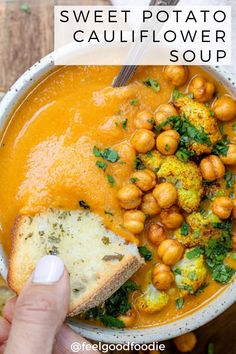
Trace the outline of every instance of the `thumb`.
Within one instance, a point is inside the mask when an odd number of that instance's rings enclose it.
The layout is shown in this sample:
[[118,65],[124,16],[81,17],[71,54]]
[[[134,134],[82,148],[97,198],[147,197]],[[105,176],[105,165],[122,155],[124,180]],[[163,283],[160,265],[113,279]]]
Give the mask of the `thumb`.
[[66,317],[68,310],[70,295],[69,277],[68,273],[65,269],[62,260],[56,256],[50,255],[44,257],[39,261],[33,274],[28,281],[17,299],[11,328],[6,349],[5,354],[17,354],[21,353],[28,354],[51,354],[56,333]]

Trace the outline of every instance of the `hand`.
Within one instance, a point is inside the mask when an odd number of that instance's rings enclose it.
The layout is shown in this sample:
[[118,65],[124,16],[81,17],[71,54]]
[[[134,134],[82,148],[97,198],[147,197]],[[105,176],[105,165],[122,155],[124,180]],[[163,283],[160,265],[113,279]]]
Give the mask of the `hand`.
[[[3,318],[0,318],[0,353],[11,354],[71,354],[71,344],[74,342],[84,343],[87,341],[74,332],[67,326],[63,324],[68,310],[70,295],[69,275],[60,258],[56,256],[44,256],[38,263],[34,272],[21,292],[18,298],[11,299],[6,305],[3,312]],[[92,351],[89,353],[98,354],[99,352]]]

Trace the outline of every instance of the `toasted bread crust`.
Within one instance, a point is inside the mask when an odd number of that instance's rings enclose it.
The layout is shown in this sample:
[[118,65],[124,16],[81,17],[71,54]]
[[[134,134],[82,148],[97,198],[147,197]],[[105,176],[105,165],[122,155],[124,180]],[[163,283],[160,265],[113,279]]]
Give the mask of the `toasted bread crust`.
[[[79,297],[73,296],[70,303],[68,316],[73,316],[86,311],[93,307],[98,306],[111,296],[116,290],[138,270],[143,263],[143,259],[138,255],[126,254],[120,262],[115,266],[115,270],[109,274],[103,275],[99,281],[99,287],[90,291],[81,298]],[[22,239],[21,229],[27,217],[28,216],[21,215],[16,218],[11,234],[12,240],[12,247],[9,260],[8,284],[12,290],[19,294],[24,285],[25,282],[34,269],[35,265],[30,258],[27,267],[27,271],[24,271],[25,267],[22,267],[22,272],[19,271],[20,264],[21,250],[24,246],[24,242]],[[47,254],[40,254],[40,257],[45,255]]]

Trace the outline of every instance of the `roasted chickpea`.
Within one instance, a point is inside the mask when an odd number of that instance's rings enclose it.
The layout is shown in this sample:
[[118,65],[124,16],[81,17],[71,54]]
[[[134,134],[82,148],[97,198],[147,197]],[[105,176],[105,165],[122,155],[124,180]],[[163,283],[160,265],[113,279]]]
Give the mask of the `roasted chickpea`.
[[118,318],[120,320],[124,323],[125,327],[131,327],[134,323],[136,319],[136,315],[134,311],[133,310],[129,310],[126,314],[122,315],[119,315]]
[[148,240],[152,242],[151,243],[157,246],[159,246],[162,241],[163,241],[167,238],[166,233],[165,234],[164,228],[157,224],[150,224],[149,228],[148,226],[147,236]]
[[228,96],[225,95],[217,99],[214,104],[213,108],[215,117],[219,120],[222,121],[229,121],[236,117],[236,102],[232,97]]
[[235,220],[236,218],[236,199],[233,199],[233,208],[232,215]]
[[[159,125],[166,121],[169,117],[178,115],[177,111],[173,105],[171,104],[163,104],[159,106],[154,116],[154,118],[156,125]],[[171,124],[167,124],[162,127],[163,130],[167,130],[172,129],[172,128]]]
[[118,192],[117,196],[121,206],[125,209],[131,209],[135,208],[141,204],[141,199],[142,193],[140,189],[132,183],[121,188]]
[[210,155],[205,158],[201,160],[200,164],[200,168],[203,178],[208,181],[213,181],[224,176],[225,172],[225,168],[224,165],[218,156],[212,155]]
[[236,145],[234,144],[229,144],[228,147],[227,155],[226,156],[220,155],[220,158],[224,164],[229,165],[236,165]]
[[150,113],[146,111],[141,111],[143,112],[138,113],[136,117],[134,119],[134,124],[137,129],[146,129],[151,130],[153,127],[152,121],[153,115]]
[[228,197],[218,197],[213,201],[212,205],[212,209],[215,215],[216,214],[219,218],[224,219],[225,219],[229,218],[234,206],[233,201]]
[[136,210],[131,210],[124,213],[124,227],[131,232],[135,234],[137,234],[143,231],[144,227],[145,219],[145,215],[142,211]]
[[190,332],[181,336],[174,338],[174,343],[179,352],[185,353],[190,352],[195,348],[197,341],[196,335],[192,332]]
[[131,179],[133,179],[135,184],[143,191],[147,191],[153,188],[156,184],[156,176],[154,172],[150,170],[146,169],[144,170],[142,170],[134,172],[131,176]]
[[200,102],[205,102],[210,101],[213,97],[215,91],[215,87],[214,84],[208,81],[202,77],[200,76],[196,76],[198,77],[193,78],[189,86],[189,92],[192,93],[195,99]]
[[161,211],[161,209],[159,205],[154,197],[152,193],[148,193],[144,195],[143,200],[141,205],[141,209],[144,213],[145,214],[152,216],[154,215],[158,215]]
[[177,191],[174,185],[168,182],[163,182],[155,187],[153,191],[153,194],[154,196],[161,208],[168,208],[172,206],[177,200],[178,194],[177,196]]
[[232,247],[233,251],[236,251],[236,232],[234,232],[232,238]]
[[180,139],[180,137],[179,133],[174,130],[168,130],[159,134],[156,140],[156,146],[159,151],[164,155],[173,155],[176,151],[177,150]]
[[184,252],[184,248],[182,244],[176,240],[171,239],[167,239],[163,241],[162,242],[159,246],[157,251],[158,255],[162,260],[164,264],[171,266],[177,263],[182,257]]
[[181,86],[185,84],[188,78],[188,70],[186,66],[176,65],[166,65],[164,69],[164,73],[167,79],[169,79],[174,86]]
[[184,219],[180,212],[178,207],[175,206],[171,207],[172,208],[162,210],[160,215],[161,221],[166,228],[171,229],[175,229],[179,228],[182,224]]
[[133,161],[135,160],[136,154],[135,150],[131,144],[127,142],[123,142],[118,145],[116,145],[115,149],[118,153],[120,157],[120,161],[121,160],[124,162],[133,166]]
[[159,290],[168,290],[171,286],[172,283],[174,279],[173,273],[171,271],[170,267],[164,264],[158,264],[154,266],[152,273],[152,282],[155,287]]
[[153,132],[149,130],[145,129],[138,129],[134,134],[131,139],[131,143],[135,150],[142,153],[146,153],[148,151],[152,150],[155,145],[155,136]]

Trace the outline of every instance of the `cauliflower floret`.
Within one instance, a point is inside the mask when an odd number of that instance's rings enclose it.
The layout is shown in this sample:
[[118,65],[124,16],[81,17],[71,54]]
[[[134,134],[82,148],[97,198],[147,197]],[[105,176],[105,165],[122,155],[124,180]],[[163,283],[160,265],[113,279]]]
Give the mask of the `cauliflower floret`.
[[202,181],[202,177],[200,172],[197,166],[194,162],[189,162],[185,163],[181,161],[175,156],[170,156],[165,158],[157,174],[158,178],[165,178],[165,180],[172,183],[176,186],[178,194],[178,202],[180,207],[189,213],[193,211],[197,210],[203,193]]
[[146,168],[150,169],[154,172],[157,172],[159,169],[163,160],[163,156],[156,150],[149,152],[146,154],[141,154],[140,156],[143,163]]
[[207,185],[206,184],[204,194],[208,199],[213,200],[218,197],[229,197],[232,191],[232,188],[227,187],[227,181],[226,183],[225,179],[219,179]]
[[191,214],[186,217],[187,227],[187,233],[183,234],[183,229],[179,228],[175,233],[175,237],[183,244],[187,247],[193,247],[198,245],[201,246],[207,246],[209,239],[216,239],[220,238],[222,234],[222,230],[214,227],[212,223],[220,223],[220,219],[214,214],[209,210],[206,215],[203,216],[200,212],[195,212]]
[[204,104],[195,101],[187,96],[184,96],[174,101],[175,106],[180,109],[180,114],[188,120],[199,132],[203,132],[203,131],[207,134],[209,139],[209,143],[202,143],[198,142],[193,139],[188,143],[188,148],[193,151],[198,155],[205,153],[210,153],[212,150],[214,145],[217,141],[222,139],[222,136],[220,132],[215,118],[211,116],[210,111]]
[[206,267],[204,263],[204,258],[199,247],[197,247],[185,251],[184,258],[180,261],[172,268],[175,275],[175,281],[177,286],[180,290],[181,296],[185,296],[189,294],[194,294],[204,283],[207,275],[207,271]]
[[136,306],[138,310],[146,313],[152,313],[160,311],[166,306],[169,300],[169,295],[163,291],[160,291],[155,288],[152,284],[149,284],[146,289],[144,293],[139,297],[137,298],[136,302]]

